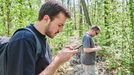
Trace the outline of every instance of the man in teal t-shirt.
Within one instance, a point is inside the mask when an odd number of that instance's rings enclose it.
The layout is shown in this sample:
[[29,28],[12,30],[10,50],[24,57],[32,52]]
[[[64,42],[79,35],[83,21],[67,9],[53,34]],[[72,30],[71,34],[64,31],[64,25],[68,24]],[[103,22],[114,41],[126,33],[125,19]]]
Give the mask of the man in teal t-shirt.
[[100,31],[100,28],[97,26],[93,26],[90,31],[89,31],[84,35],[83,39],[82,43],[83,41],[83,50],[81,54],[81,62],[83,66],[84,71],[83,75],[97,75],[97,73],[95,65],[96,55],[96,51],[102,50],[101,49],[101,47],[97,46],[96,47],[92,38],[93,37],[97,35]]

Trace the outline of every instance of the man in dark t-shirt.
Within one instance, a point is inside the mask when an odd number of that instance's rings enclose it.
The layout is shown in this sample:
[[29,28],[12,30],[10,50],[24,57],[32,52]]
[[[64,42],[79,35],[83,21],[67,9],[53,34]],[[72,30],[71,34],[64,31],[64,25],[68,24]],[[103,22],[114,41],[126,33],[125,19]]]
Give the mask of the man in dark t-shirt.
[[81,62],[83,65],[84,72],[83,75],[97,75],[95,66],[96,52],[97,51],[101,50],[101,47],[97,46],[96,47],[92,38],[93,37],[97,35],[100,31],[100,28],[97,26],[93,26],[90,31],[85,34],[83,38],[83,42],[82,40],[83,44],[83,51],[81,53]]
[[72,56],[76,54],[77,52],[76,50],[72,50],[73,48],[69,46],[70,47],[63,48],[54,59],[52,62],[51,55],[51,51],[48,43],[46,37],[47,36],[50,38],[54,38],[58,33],[63,31],[63,28],[66,21],[70,16],[68,10],[64,8],[64,7],[61,3],[54,1],[49,1],[42,5],[42,6],[39,12],[38,21],[38,22],[27,27],[28,28],[32,30],[36,35],[41,45],[41,53],[37,54],[39,55],[39,58],[37,60],[35,59],[36,55],[36,51],[37,51],[36,47],[37,45],[36,40],[33,34],[27,30],[21,30],[15,33],[11,38],[8,44],[7,51],[7,56],[6,54],[7,60],[5,61],[7,61],[5,69],[6,69],[6,75],[53,75],[57,68],[62,64],[69,60]]

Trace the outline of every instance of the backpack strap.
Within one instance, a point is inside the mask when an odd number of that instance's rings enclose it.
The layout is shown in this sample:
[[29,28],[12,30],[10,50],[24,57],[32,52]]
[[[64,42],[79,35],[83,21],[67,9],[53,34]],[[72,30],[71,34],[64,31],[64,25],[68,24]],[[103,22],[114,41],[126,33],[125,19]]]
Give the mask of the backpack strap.
[[36,58],[35,56],[36,62],[38,60],[39,56],[39,55],[41,52],[41,44],[36,34],[29,28],[22,28],[20,29],[19,29],[16,31],[15,32],[13,35],[17,32],[22,30],[26,30],[30,32],[34,35],[36,42]]
[[35,33],[29,28],[23,28],[31,32],[34,36],[36,40],[36,59],[35,57],[36,61],[37,61],[39,57],[39,55],[41,52],[41,45],[39,40]]

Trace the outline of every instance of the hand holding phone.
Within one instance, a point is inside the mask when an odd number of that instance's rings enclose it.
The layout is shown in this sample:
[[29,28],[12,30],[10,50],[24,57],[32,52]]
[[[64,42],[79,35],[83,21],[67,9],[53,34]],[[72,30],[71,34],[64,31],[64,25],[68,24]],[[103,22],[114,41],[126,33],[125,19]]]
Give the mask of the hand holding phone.
[[75,46],[74,50],[78,49],[84,45],[80,45],[76,47]]

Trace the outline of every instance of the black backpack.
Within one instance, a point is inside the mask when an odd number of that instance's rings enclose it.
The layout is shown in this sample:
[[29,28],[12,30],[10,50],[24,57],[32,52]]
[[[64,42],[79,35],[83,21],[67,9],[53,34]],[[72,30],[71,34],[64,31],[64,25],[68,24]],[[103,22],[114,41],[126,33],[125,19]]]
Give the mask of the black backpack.
[[[7,51],[7,47],[9,40],[7,37],[6,39],[3,39],[7,41],[2,42],[4,41],[2,41],[0,44],[0,75],[6,75],[6,59],[7,61],[6,57]],[[38,56],[41,52],[41,45],[39,40],[35,33],[29,28],[20,28],[22,29],[18,29],[14,34],[19,31],[24,30],[26,30],[32,33],[34,36],[36,40],[36,55],[35,59],[37,60],[39,56]]]

